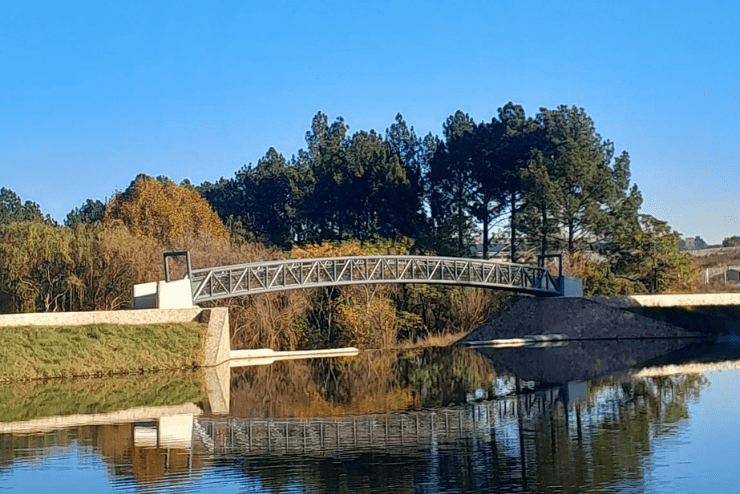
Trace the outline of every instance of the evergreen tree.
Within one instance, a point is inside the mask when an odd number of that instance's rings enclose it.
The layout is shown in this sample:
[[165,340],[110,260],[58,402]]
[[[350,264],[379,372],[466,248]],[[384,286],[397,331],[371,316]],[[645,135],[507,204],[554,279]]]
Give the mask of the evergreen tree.
[[409,127],[400,113],[396,115],[395,122],[386,131],[386,141],[398,157],[400,164],[404,170],[408,185],[398,190],[394,197],[397,203],[403,205],[405,217],[399,217],[399,222],[395,227],[406,236],[416,236],[426,230],[426,216],[425,205],[426,189],[425,180],[428,173],[429,161],[424,141],[415,134],[413,126]]
[[254,187],[253,192],[254,200],[253,207],[254,227],[255,233],[268,239],[275,245],[288,246],[296,237],[295,221],[296,211],[296,182],[295,169],[290,166],[282,155],[271,147],[264,157],[259,160],[256,168],[247,172]]
[[471,168],[470,172],[471,186],[471,202],[470,211],[474,218],[482,225],[483,257],[488,258],[491,228],[495,219],[501,214],[502,209],[501,196],[503,160],[502,154],[505,128],[500,121],[493,119],[490,123],[478,125],[473,132],[463,134],[458,139],[465,143],[459,147],[467,154],[467,162]]
[[547,167],[548,179],[555,185],[554,192],[556,203],[554,213],[564,231],[566,250],[570,255],[584,249],[588,242],[589,235],[593,233],[604,211],[601,206],[613,198],[614,190],[613,172],[610,165],[614,150],[610,141],[603,142],[595,130],[593,122],[581,108],[561,106],[555,110],[541,109],[538,120],[546,135],[547,143],[543,154],[549,162]]
[[55,224],[54,220],[49,216],[44,216],[38,204],[31,201],[22,202],[20,197],[12,190],[4,187],[0,189],[0,224],[6,224],[18,221],[32,221],[45,222],[51,225]]
[[508,223],[510,251],[510,258],[512,262],[518,262],[517,247],[519,239],[519,230],[524,226],[523,213],[525,206],[527,191],[524,179],[524,171],[531,161],[533,149],[541,144],[542,137],[539,127],[533,119],[526,117],[523,107],[509,102],[498,110],[500,124],[503,128],[503,136],[498,155],[497,166],[491,171],[499,178],[496,187],[498,201],[501,205],[500,214],[508,213]]
[[87,199],[85,203],[79,208],[75,208],[67,214],[64,223],[64,225],[70,228],[76,228],[82,224],[91,224],[104,220],[105,205],[102,201],[98,200]]
[[472,134],[476,128],[475,122],[466,114],[459,110],[452,116],[448,117],[444,125],[445,142],[437,147],[430,164],[430,202],[435,232],[444,235],[451,233],[454,237],[453,252],[459,255],[465,253],[465,248],[472,240],[474,229],[473,218],[471,214],[473,187],[473,170],[470,153],[471,138],[465,134]]
[[345,186],[349,191],[344,194],[348,199],[348,208],[353,221],[352,231],[356,239],[365,240],[373,237],[394,238],[399,232],[399,227],[405,220],[404,213],[414,214],[414,204],[403,204],[402,200],[407,194],[409,184],[404,171],[399,162],[398,155],[394,153],[390,145],[386,142],[374,131],[361,131],[353,134],[347,149],[347,165],[350,172]]
[[307,157],[313,180],[312,187],[302,203],[303,214],[310,224],[315,233],[315,240],[327,240],[332,239],[341,241],[344,237],[348,218],[345,206],[351,197],[344,195],[351,192],[344,186],[349,177],[346,160],[347,137],[348,127],[340,116],[330,127],[326,115],[319,111],[313,118],[311,130],[305,135],[308,146]]

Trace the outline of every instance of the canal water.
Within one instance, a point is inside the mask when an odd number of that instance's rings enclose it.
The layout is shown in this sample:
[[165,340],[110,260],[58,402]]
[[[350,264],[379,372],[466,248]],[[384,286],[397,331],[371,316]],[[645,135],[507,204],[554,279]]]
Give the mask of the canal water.
[[370,351],[353,358],[294,361],[215,372],[161,373],[130,377],[0,384],[0,492],[208,492],[293,493],[582,492],[669,493],[740,492],[740,345],[700,343],[683,340],[638,341],[573,343],[561,346],[512,349],[436,348],[388,352]]

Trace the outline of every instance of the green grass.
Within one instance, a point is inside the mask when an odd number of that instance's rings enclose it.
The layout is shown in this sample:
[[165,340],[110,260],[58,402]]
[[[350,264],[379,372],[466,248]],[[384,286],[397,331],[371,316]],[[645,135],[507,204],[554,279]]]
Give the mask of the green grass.
[[113,325],[107,324],[80,326],[46,327],[16,327],[0,328],[0,380],[36,379],[41,378],[138,373],[155,370],[189,368],[201,365],[204,352],[207,324],[191,322],[148,325]]
[[0,383],[0,422],[26,421],[38,418],[84,414],[106,413],[138,407],[167,406],[205,402],[207,397],[203,383],[202,372],[185,371],[149,373],[141,375],[118,376],[101,379],[92,378],[67,380],[63,379],[40,380],[27,382],[18,382]]

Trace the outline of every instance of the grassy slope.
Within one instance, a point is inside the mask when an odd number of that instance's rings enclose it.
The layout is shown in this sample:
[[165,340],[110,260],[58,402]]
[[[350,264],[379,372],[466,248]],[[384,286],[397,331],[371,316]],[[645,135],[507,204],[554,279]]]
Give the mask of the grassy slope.
[[0,329],[0,379],[26,379],[107,374],[132,373],[151,370],[192,367],[200,364],[203,356],[207,325],[200,323],[172,323],[152,325],[98,325],[55,327],[20,327]]

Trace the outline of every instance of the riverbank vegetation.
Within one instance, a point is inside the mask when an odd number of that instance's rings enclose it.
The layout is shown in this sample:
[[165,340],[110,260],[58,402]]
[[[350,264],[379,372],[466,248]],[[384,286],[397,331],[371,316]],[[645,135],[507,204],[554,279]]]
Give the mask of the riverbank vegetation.
[[[582,108],[563,106],[528,117],[521,106],[508,103],[489,121],[477,122],[460,110],[443,122],[443,136],[418,136],[399,114],[384,134],[372,130],[351,132],[341,116],[333,122],[319,111],[306,135],[306,146],[289,159],[272,147],[261,159],[236,171],[232,177],[196,185],[186,180],[178,185],[166,177],[139,176],[107,203],[91,199],[69,213],[61,226],[30,201],[23,202],[12,190],[0,189],[0,310],[6,312],[104,310],[127,308],[132,284],[163,279],[162,254],[170,250],[189,250],[195,267],[293,257],[395,253],[493,257],[532,264],[540,254],[562,253],[565,273],[585,279],[585,293],[606,295],[692,291],[695,275],[690,256],[679,253],[679,235],[664,222],[639,212],[643,196],[630,178],[630,156],[597,134],[594,123]],[[284,292],[222,301],[231,308],[232,348],[266,346],[277,350],[345,345],[386,347],[427,337],[469,331],[508,302],[508,294],[458,287],[372,285]]]
[[109,325],[105,324],[78,326],[54,327],[29,326],[0,328],[3,343],[0,347],[0,380],[35,379],[43,378],[119,374],[136,374],[146,371],[172,369],[193,368],[201,364],[204,352],[207,324],[194,322],[147,325]]

